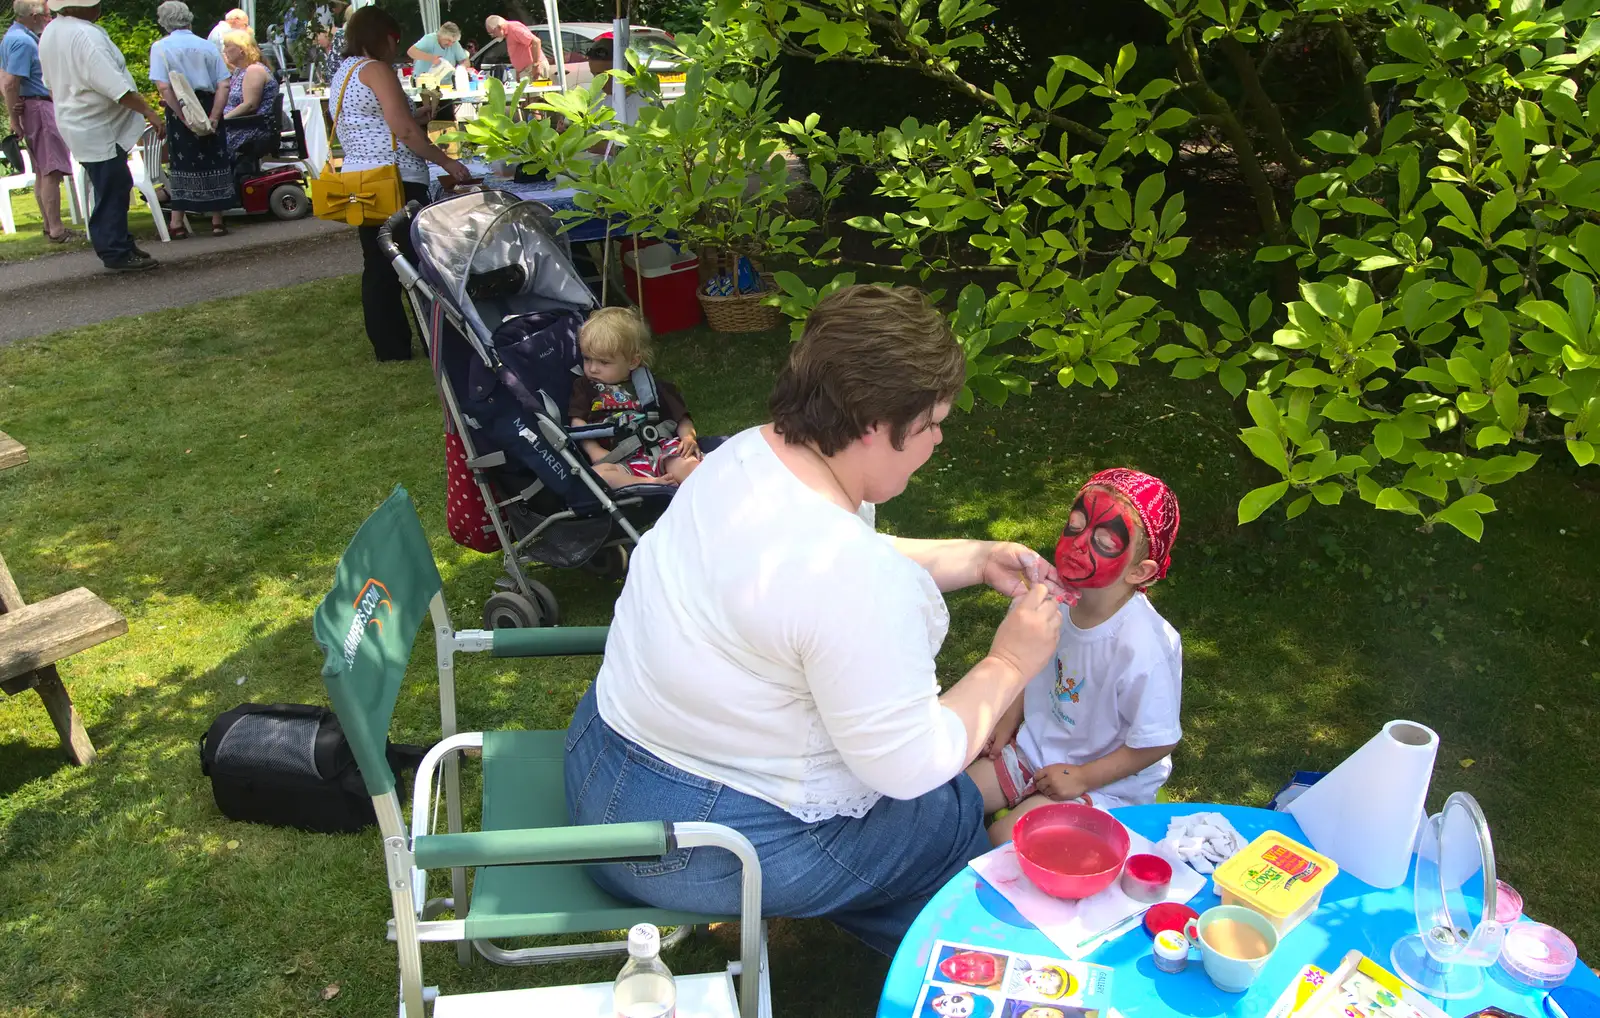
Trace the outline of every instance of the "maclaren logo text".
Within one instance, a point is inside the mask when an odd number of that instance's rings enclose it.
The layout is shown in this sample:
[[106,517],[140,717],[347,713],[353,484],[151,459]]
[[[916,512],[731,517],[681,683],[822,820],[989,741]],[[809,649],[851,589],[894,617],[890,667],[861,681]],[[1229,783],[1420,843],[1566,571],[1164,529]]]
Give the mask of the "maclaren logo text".
[[383,619],[376,616],[381,608],[388,614],[393,614],[393,605],[385,585],[374,578],[368,578],[354,602],[355,614],[343,644],[344,658],[347,668],[352,666],[368,625],[375,625],[381,634]]

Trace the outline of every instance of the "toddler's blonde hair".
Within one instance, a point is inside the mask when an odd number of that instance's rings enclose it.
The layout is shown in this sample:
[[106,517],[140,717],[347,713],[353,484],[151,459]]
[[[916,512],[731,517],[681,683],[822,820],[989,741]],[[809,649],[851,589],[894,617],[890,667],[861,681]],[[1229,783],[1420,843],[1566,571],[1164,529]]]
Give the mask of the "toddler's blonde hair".
[[634,308],[606,307],[594,311],[579,329],[579,344],[583,353],[590,356],[631,361],[636,358],[647,364],[651,356],[651,332],[641,314]]

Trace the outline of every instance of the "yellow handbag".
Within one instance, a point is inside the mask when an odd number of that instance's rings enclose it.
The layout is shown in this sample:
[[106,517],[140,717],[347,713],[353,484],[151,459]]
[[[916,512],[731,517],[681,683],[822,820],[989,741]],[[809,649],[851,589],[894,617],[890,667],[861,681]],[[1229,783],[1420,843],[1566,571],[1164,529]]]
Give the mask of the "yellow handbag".
[[[359,226],[380,226],[405,204],[404,191],[397,163],[368,170],[335,172],[330,157],[319,176],[311,181],[313,213],[317,218]],[[351,81],[362,70],[363,64],[352,69],[341,87],[335,110],[334,127],[336,135],[345,93]],[[392,151],[397,151],[397,142],[391,130]]]

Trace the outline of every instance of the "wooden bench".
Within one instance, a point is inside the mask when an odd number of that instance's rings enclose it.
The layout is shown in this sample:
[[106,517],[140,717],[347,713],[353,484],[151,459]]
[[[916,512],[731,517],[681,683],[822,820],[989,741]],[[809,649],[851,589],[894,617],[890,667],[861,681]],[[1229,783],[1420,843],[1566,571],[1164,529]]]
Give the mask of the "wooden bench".
[[21,465],[27,462],[27,454],[24,446],[3,432],[0,432],[0,470]]
[[[76,588],[31,605],[24,601],[4,560],[0,555],[0,691],[12,696],[33,688],[41,698],[70,760],[79,765],[91,763],[97,755],[54,664],[76,653],[125,634],[128,627],[123,616],[86,588]],[[27,462],[26,450],[22,445],[0,431],[0,470]]]

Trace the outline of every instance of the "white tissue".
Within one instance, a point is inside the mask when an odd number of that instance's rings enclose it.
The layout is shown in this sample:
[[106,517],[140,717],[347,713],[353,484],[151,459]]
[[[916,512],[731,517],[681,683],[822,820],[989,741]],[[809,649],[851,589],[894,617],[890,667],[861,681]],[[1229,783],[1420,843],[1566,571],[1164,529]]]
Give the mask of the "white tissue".
[[1213,873],[1217,865],[1244,848],[1246,842],[1222,814],[1211,812],[1173,818],[1169,824],[1167,836],[1162,843],[1181,859],[1202,874]]

